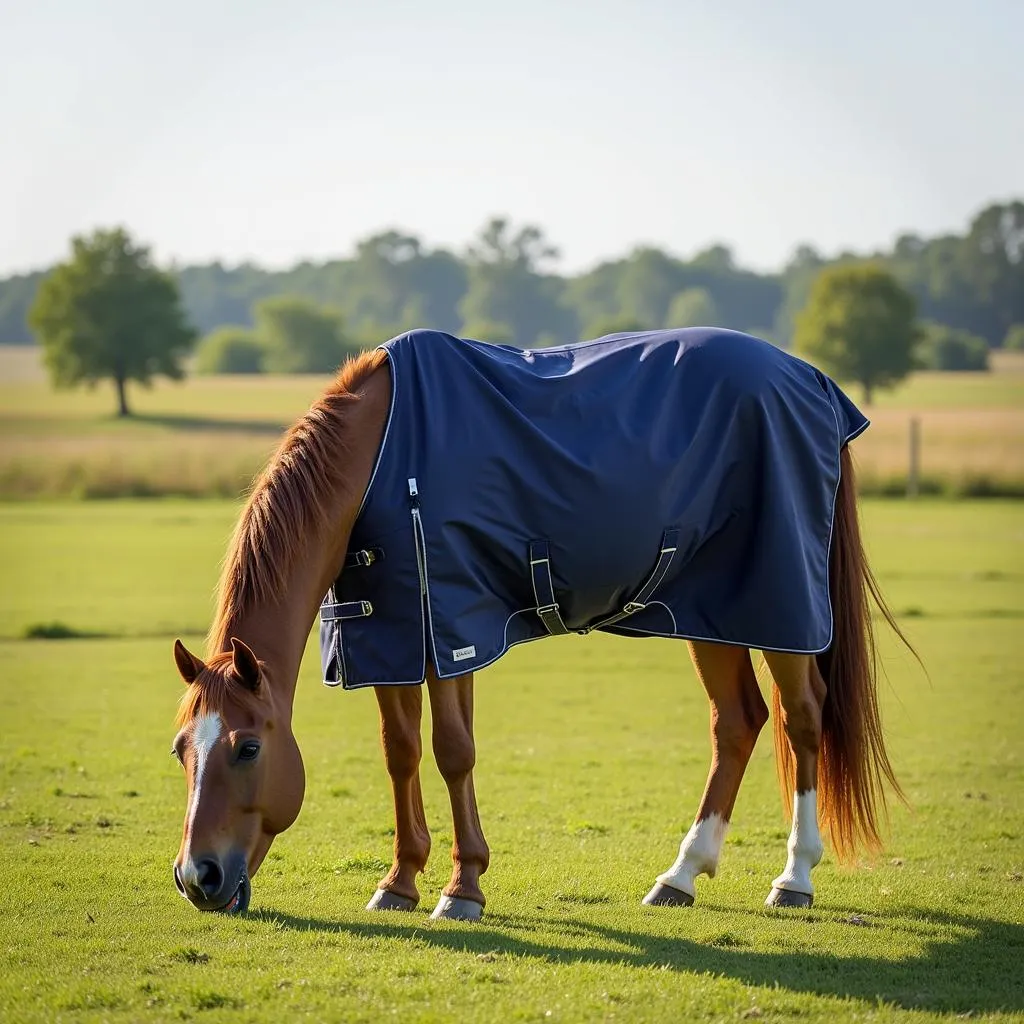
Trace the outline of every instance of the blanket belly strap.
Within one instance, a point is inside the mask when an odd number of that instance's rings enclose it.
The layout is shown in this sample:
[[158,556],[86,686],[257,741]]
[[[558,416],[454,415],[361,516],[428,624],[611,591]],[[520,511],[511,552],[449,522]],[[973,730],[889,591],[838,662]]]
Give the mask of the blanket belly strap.
[[585,635],[592,631],[606,627],[644,609],[646,605],[662,582],[668,572],[678,547],[679,529],[671,528],[664,531],[658,558],[650,575],[634,596],[623,606],[622,610],[598,622],[576,631],[581,635]]
[[347,553],[344,563],[344,568],[368,567],[384,557],[384,550],[380,547],[372,547]]
[[338,603],[331,603],[326,601],[321,605],[320,614],[322,621],[332,621],[366,617],[372,615],[373,609],[371,602],[363,600]]
[[566,634],[570,632],[562,617],[555,597],[551,573],[549,547],[547,541],[539,539],[530,542],[529,549],[530,570],[535,600],[537,604],[536,611],[549,634],[554,635]]

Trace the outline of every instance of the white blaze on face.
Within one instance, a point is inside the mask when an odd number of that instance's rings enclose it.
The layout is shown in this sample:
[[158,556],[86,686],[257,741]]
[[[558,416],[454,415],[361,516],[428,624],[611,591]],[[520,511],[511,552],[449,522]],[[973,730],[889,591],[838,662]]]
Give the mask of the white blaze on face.
[[666,872],[658,876],[658,881],[695,897],[695,877],[703,873],[714,878],[720,853],[729,824],[721,815],[716,812],[694,823],[681,843],[679,854],[673,866]]
[[201,793],[201,788],[210,752],[220,737],[223,725],[218,713],[209,712],[201,716],[194,721],[191,732],[191,747],[193,755],[193,788],[186,829],[187,841],[190,844]]
[[823,845],[818,826],[816,799],[816,791],[812,790],[795,794],[792,830],[787,844],[788,856],[784,871],[772,884],[776,888],[813,895],[814,889],[811,880],[811,871],[819,862],[823,853]]

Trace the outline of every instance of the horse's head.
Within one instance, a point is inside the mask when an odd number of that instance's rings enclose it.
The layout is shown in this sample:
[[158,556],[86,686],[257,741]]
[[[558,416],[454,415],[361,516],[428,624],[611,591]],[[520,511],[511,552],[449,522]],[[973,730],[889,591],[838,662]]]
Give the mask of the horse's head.
[[175,662],[188,688],[178,718],[179,730],[174,741],[174,752],[185,770],[188,797],[181,845],[173,868],[178,891],[201,910],[245,911],[251,892],[250,880],[262,862],[275,835],[289,827],[298,815],[304,792],[304,773],[301,757],[290,727],[290,709],[278,707],[265,677],[266,668],[242,641],[232,638],[232,651],[217,655],[206,664],[177,641],[174,648]]

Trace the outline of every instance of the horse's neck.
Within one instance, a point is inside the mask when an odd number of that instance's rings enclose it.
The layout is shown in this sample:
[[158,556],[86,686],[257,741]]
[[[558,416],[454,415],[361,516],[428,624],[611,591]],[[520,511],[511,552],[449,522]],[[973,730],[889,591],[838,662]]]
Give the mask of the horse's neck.
[[287,569],[285,585],[277,599],[260,604],[226,621],[220,633],[218,647],[229,651],[232,636],[244,641],[265,664],[274,699],[290,710],[295,690],[299,668],[311,627],[322,599],[339,572],[363,495],[369,480],[382,436],[390,397],[390,377],[383,366],[364,382],[360,397],[352,410],[350,426],[352,441],[338,457],[348,461],[344,487],[335,497],[333,505],[339,511],[326,534],[312,534],[298,538],[299,543]]

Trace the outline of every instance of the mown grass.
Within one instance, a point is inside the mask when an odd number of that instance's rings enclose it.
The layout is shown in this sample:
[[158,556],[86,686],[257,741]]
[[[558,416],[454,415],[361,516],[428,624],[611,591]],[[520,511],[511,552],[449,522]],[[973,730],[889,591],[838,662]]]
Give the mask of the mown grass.
[[[681,644],[602,637],[551,640],[517,649],[478,679],[478,791],[493,860],[485,880],[488,912],[481,926],[429,922],[427,914],[448,876],[449,814],[443,787],[427,757],[423,788],[435,845],[416,914],[374,917],[361,909],[390,857],[392,813],[370,692],[340,693],[321,688],[312,643],[302,671],[295,720],[309,779],[303,814],[274,847],[255,883],[252,913],[244,921],[199,915],[175,895],[170,872],[185,807],[180,771],[168,754],[178,683],[170,659],[170,640],[181,632],[197,646],[208,619],[217,565],[236,510],[232,503],[165,501],[0,506],[0,701],[0,1020],[26,1020],[382,1020],[878,1020],[1019,1019],[1024,1010],[1024,755],[1024,509],[1012,503],[866,503],[866,521],[874,564],[894,607],[928,665],[930,680],[887,638],[884,701],[892,754],[914,810],[896,809],[885,855],[848,872],[827,859],[817,872],[818,898],[813,911],[784,914],[760,906],[785,856],[786,829],[775,786],[769,736],[762,738],[740,796],[718,879],[700,882],[698,906],[687,911],[643,909],[638,899],[669,862],[699,798],[707,765],[706,704]],[[24,640],[27,627],[55,621],[107,639]]]
[[[101,385],[93,391],[52,392],[44,377],[28,372],[24,351],[0,348],[0,498],[77,497],[238,496],[262,466],[285,427],[308,407],[329,381],[324,377],[198,377],[181,383],[159,382],[150,390],[136,388],[130,393],[135,414],[128,422],[116,419],[111,388]],[[1002,353],[995,372],[984,374],[916,374],[893,392],[882,392],[871,410],[872,426],[856,445],[865,494],[905,494],[910,422],[915,416],[922,426],[921,493],[963,496],[1024,496],[1024,361]]]

